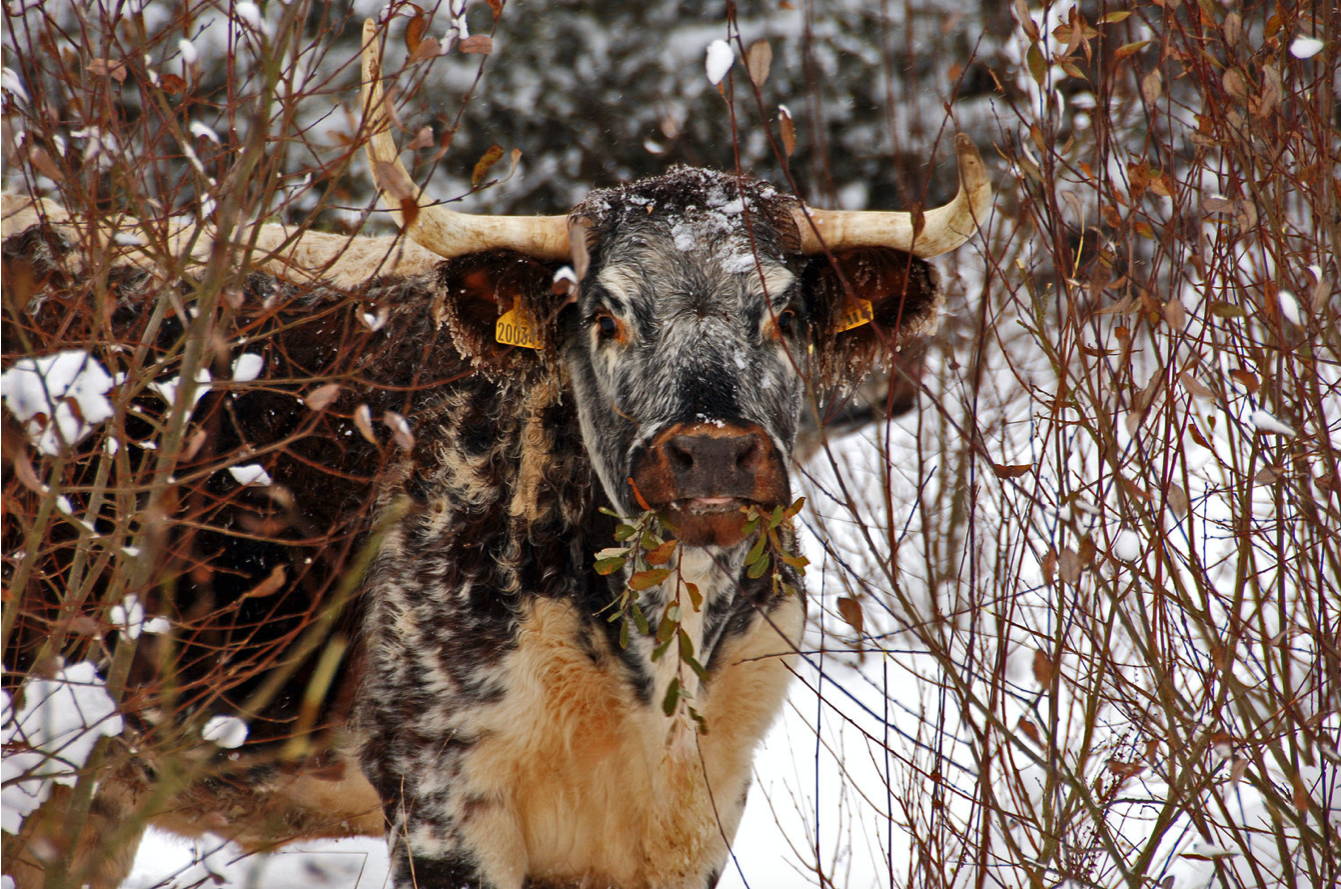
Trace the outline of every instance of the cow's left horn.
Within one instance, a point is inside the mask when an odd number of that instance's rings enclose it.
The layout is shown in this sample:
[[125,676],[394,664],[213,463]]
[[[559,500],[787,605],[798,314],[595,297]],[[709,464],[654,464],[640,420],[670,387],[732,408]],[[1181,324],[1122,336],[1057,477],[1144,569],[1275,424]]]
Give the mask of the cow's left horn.
[[[566,216],[487,216],[459,213],[440,206],[422,203],[419,190],[399,160],[399,152],[390,131],[389,116],[381,86],[381,52],[374,21],[366,20],[363,27],[362,98],[369,132],[366,149],[373,176],[385,205],[394,214],[405,232],[417,243],[447,258],[494,248],[508,248],[540,259],[565,259],[569,257],[568,221]],[[419,209],[408,222],[401,203],[406,199],[413,200]]]
[[926,259],[952,251],[967,241],[986,217],[992,201],[992,191],[981,157],[970,139],[965,134],[957,134],[955,141],[960,181],[958,193],[950,203],[924,212],[922,230],[915,233],[913,215],[909,212],[796,210],[796,222],[800,231],[803,253],[816,253],[854,247],[891,247]]

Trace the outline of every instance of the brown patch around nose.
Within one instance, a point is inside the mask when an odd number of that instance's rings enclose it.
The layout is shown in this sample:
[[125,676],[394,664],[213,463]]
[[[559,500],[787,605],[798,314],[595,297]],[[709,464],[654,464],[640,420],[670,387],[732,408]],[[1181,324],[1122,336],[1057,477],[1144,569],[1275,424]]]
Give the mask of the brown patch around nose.
[[757,504],[770,507],[787,501],[788,487],[783,461],[766,432],[755,424],[741,425],[719,422],[703,422],[691,424],[675,424],[664,430],[634,457],[631,479],[638,492],[650,507],[662,513],[681,541],[689,545],[734,545],[742,540],[743,506]]

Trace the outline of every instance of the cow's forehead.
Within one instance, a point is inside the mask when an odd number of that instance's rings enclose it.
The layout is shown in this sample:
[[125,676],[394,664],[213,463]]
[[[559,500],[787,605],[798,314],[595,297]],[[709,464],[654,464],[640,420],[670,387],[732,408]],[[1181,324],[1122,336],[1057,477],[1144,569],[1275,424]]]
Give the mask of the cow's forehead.
[[725,310],[737,310],[765,300],[777,304],[788,298],[795,276],[782,257],[768,251],[761,239],[748,237],[738,223],[734,231],[717,228],[721,220],[690,215],[661,220],[647,219],[633,232],[618,232],[603,253],[604,261],[595,278],[604,291],[626,307],[636,301],[653,311],[677,311],[687,303],[710,302]]

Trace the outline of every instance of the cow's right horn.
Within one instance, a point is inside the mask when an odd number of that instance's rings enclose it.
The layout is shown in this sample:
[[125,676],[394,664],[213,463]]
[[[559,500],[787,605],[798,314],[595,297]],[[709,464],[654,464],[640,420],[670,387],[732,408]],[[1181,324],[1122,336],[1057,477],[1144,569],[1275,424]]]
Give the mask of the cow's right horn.
[[[374,21],[366,20],[363,29],[362,76],[362,98],[369,134],[366,149],[373,176],[385,205],[396,217],[402,228],[415,242],[447,258],[490,249],[507,248],[541,259],[567,259],[569,255],[568,220],[566,216],[488,216],[464,214],[422,201],[419,190],[402,164],[390,129],[389,114],[381,86],[381,51]],[[404,199],[413,200],[419,209],[408,222],[401,208]]]

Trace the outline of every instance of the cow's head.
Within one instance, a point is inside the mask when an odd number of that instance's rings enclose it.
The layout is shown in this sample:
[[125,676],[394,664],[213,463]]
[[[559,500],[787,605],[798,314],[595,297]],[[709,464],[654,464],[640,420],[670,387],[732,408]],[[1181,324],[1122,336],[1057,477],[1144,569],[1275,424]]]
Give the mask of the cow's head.
[[[523,256],[492,253],[489,263],[457,259],[446,287],[455,317],[482,329],[458,338],[477,360],[501,364],[484,353],[503,348],[491,342],[499,314],[518,309],[533,327],[533,343],[559,360],[577,406],[586,447],[608,496],[626,515],[648,506],[660,511],[684,544],[730,546],[742,541],[742,505],[770,507],[790,501],[787,464],[798,421],[817,391],[860,380],[878,349],[931,326],[939,300],[933,269],[924,260],[962,245],[987,211],[991,197],[981,160],[967,137],[957,137],[961,189],[952,203],[924,214],[816,211],[754,179],[684,167],[622,188],[596,191],[564,217],[481,217],[424,204],[397,156],[379,83],[380,61],[374,27],[365,26],[364,99],[370,122],[369,158],[388,205],[414,240],[450,259],[504,249]],[[577,268],[578,287],[551,289],[548,277],[565,263]]]

